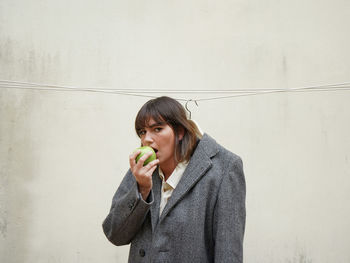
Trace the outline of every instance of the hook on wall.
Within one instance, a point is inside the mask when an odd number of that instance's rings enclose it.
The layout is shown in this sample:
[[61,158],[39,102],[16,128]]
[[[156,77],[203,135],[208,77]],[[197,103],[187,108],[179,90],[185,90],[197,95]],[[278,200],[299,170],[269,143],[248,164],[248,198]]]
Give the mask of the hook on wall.
[[186,101],[185,105],[185,109],[188,111],[189,115],[189,119],[191,119],[191,112],[188,108],[188,103],[191,101],[195,102],[195,103],[198,108],[198,104],[196,100],[190,99]]

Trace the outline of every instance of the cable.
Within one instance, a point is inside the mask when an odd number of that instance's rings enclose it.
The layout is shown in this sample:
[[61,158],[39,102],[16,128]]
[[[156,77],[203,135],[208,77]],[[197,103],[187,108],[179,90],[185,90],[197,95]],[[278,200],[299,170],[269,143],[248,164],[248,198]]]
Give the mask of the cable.
[[[101,88],[78,88],[74,87],[53,85],[34,83],[22,82],[18,81],[0,80],[0,88],[7,88],[35,90],[58,91],[92,92],[107,93],[122,95],[143,97],[150,98],[155,98],[158,96],[153,96],[148,94],[181,94],[185,95],[196,94],[235,94],[231,95],[210,97],[205,97],[191,100],[196,101],[205,101],[222,99],[239,97],[252,96],[267,94],[289,92],[301,92],[336,91],[345,91],[350,90],[350,82],[304,87],[285,89],[249,89],[205,90],[179,90],[141,89],[123,89]],[[180,101],[189,101],[189,99],[181,98],[175,98]]]
[[327,87],[317,86],[319,87],[314,87],[294,88],[285,90],[281,89],[269,90],[263,90],[259,92],[255,92],[243,94],[227,96],[220,96],[216,97],[204,98],[197,99],[197,101],[203,101],[214,100],[230,98],[240,97],[251,96],[269,94],[275,93],[294,92],[310,92],[331,91],[350,90],[350,86],[341,86],[343,87],[331,86]]

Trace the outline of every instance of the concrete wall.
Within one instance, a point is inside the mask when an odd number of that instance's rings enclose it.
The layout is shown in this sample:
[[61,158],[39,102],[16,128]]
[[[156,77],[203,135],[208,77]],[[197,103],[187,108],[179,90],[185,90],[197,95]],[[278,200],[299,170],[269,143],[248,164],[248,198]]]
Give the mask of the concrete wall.
[[[350,56],[349,47],[350,1],[344,0],[262,1],[258,0],[178,1],[95,1],[40,1],[0,0],[0,79],[24,81],[85,88],[92,87],[175,89],[208,89],[289,88],[350,81]],[[128,167],[128,155],[140,143],[132,130],[135,114],[147,98],[105,94],[5,89],[0,88],[0,263],[127,262],[128,247],[115,247],[106,240],[102,232],[101,224],[109,209],[112,196]],[[275,94],[201,102],[198,107],[191,105],[193,117],[204,130],[229,149],[243,157],[247,184],[247,221],[245,241],[245,262],[273,263],[350,262],[350,162],[350,118],[349,91]]]

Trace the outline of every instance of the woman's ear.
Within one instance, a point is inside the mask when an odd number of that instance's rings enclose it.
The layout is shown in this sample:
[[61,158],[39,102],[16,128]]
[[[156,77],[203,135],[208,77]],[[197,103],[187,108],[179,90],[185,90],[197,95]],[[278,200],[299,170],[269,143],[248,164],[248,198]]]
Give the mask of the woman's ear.
[[179,127],[178,128],[178,140],[181,141],[182,140],[184,136],[184,132],[185,132],[183,127],[181,126]]

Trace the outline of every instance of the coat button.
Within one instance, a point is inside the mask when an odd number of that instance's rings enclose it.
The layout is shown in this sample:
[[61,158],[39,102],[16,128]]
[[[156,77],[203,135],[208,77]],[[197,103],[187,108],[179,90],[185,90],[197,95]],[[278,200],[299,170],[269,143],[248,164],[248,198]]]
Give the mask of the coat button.
[[130,201],[128,204],[128,206],[131,212],[132,208],[133,209],[135,202],[134,201]]
[[145,250],[144,249],[140,249],[139,251],[139,255],[142,257],[146,256],[145,255]]

